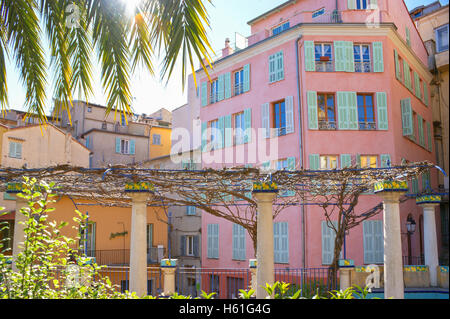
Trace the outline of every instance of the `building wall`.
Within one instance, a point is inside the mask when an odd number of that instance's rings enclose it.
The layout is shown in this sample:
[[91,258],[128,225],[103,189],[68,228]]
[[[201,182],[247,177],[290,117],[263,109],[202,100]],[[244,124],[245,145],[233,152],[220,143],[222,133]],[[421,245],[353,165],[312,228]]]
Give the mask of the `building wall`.
[[[167,155],[171,153],[171,133],[172,129],[167,127],[152,126],[150,132],[150,150],[149,159],[151,159]],[[159,135],[159,143],[155,139],[154,135]]]

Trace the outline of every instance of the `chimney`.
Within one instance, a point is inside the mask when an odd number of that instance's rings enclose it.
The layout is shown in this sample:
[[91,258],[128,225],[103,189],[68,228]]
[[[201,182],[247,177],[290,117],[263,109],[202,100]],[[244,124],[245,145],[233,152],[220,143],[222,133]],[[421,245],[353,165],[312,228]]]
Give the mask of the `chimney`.
[[231,55],[234,51],[232,47],[230,45],[230,40],[231,39],[227,38],[225,40],[225,47],[226,48],[222,49],[222,58],[227,57],[225,56]]

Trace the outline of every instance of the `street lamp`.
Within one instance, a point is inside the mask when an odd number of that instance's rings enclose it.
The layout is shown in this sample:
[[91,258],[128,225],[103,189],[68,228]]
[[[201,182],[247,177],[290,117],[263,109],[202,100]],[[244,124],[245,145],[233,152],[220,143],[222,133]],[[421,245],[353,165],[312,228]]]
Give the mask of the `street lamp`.
[[412,264],[411,247],[411,236],[415,231],[416,227],[416,223],[412,216],[410,214],[407,218],[406,223],[407,232],[408,246],[408,264],[410,265]]

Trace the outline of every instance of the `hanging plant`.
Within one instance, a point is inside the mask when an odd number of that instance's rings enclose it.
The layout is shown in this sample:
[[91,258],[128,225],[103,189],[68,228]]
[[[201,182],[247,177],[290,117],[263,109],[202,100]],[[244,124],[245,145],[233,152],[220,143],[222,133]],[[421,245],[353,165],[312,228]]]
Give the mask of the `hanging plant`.
[[111,233],[110,235],[110,239],[115,239],[113,238],[125,236],[128,234],[128,231],[123,231],[125,232],[121,232]]

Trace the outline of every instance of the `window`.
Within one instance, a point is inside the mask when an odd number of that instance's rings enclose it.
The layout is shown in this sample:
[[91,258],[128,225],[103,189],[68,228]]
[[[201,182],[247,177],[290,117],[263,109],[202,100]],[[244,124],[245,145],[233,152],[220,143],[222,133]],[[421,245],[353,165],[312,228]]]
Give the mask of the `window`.
[[3,222],[5,223],[0,229],[0,241],[3,245],[2,250],[5,249],[11,249],[13,248],[14,228],[15,221],[13,220],[2,220],[2,224]]
[[196,207],[194,206],[187,206],[186,209],[186,215],[196,215]]
[[234,115],[234,121],[235,135],[235,139],[234,143],[235,145],[239,145],[244,143],[245,129],[246,129],[245,125],[245,121],[244,112],[242,112]]
[[94,257],[95,255],[95,247],[96,227],[96,223],[92,222],[88,222],[87,227],[83,227],[80,232],[80,246],[82,246],[88,257]]
[[149,248],[153,247],[153,224],[151,223],[146,225],[146,232],[147,248]]
[[215,120],[210,122],[211,134],[211,150],[213,150],[219,148],[219,121],[217,120]]
[[357,94],[358,112],[359,130],[376,130],[375,116],[373,98],[373,94]]
[[290,28],[290,23],[288,22],[286,22],[272,29],[272,34],[273,36],[278,34]]
[[269,56],[269,83],[271,83],[279,81],[284,79],[284,62],[283,51],[279,51],[279,52]]
[[367,221],[363,221],[363,236],[364,258],[364,264],[382,264],[384,259],[384,251],[383,228],[383,222],[380,220],[369,220]]
[[116,137],[116,141],[115,148],[116,153],[120,154],[124,154],[129,155],[127,154],[134,155],[135,153],[135,140],[130,139],[132,140],[123,139],[119,137]]
[[88,107],[87,110],[88,113],[91,113],[92,111],[92,107]]
[[107,128],[107,123],[106,122],[102,122],[102,124],[101,128],[104,130],[108,129]]
[[120,152],[123,154],[129,154],[129,141],[127,140],[122,139],[120,145]]
[[276,137],[277,136],[281,136],[286,134],[286,111],[285,102],[284,100],[273,104],[274,124],[273,128],[274,127],[277,131]]
[[232,259],[237,260],[245,260],[246,258],[246,253],[245,232],[245,228],[242,226],[237,224],[233,224],[232,233]]
[[360,158],[360,167],[363,168],[376,168],[377,166],[377,156],[371,155],[361,155]]
[[18,142],[9,142],[9,157],[14,158],[21,159],[22,157],[22,143]]
[[288,163],[287,159],[281,159],[283,160],[279,160],[276,162],[276,166],[277,170],[283,170],[288,168]]
[[440,27],[436,29],[435,34],[436,39],[436,43],[437,53],[445,51],[449,49],[449,25],[447,24],[445,25]]
[[155,145],[161,145],[161,135],[157,134],[153,134],[153,139],[152,143]]
[[121,114],[121,124],[122,126],[126,126],[127,125],[126,121],[127,123],[126,119],[125,114]]
[[333,155],[333,156],[326,155],[328,156],[320,156],[320,169],[326,169],[328,170],[337,168],[337,156]]
[[194,256],[194,236],[185,236],[186,240],[186,250],[185,252],[187,256]]
[[336,125],[335,102],[335,98],[334,94],[318,93],[317,96],[318,120],[319,130],[332,130],[336,129]]
[[353,46],[354,50],[354,52],[355,72],[371,72],[371,63],[370,50],[370,46],[366,44],[357,44]]
[[211,82],[210,93],[210,104],[218,102],[218,95],[219,89],[218,84],[218,79],[216,79]]
[[312,13],[312,18],[315,18],[324,14],[325,12],[325,8],[320,8],[322,9],[317,10]]
[[237,71],[234,74],[234,94],[235,96],[243,93],[244,91],[244,70],[242,69]]
[[333,70],[332,44],[316,44],[314,45],[315,49],[315,61],[316,71],[319,72],[332,72]]
[[368,8],[367,7],[369,0],[356,0],[356,9],[361,10],[359,9],[363,10]]

